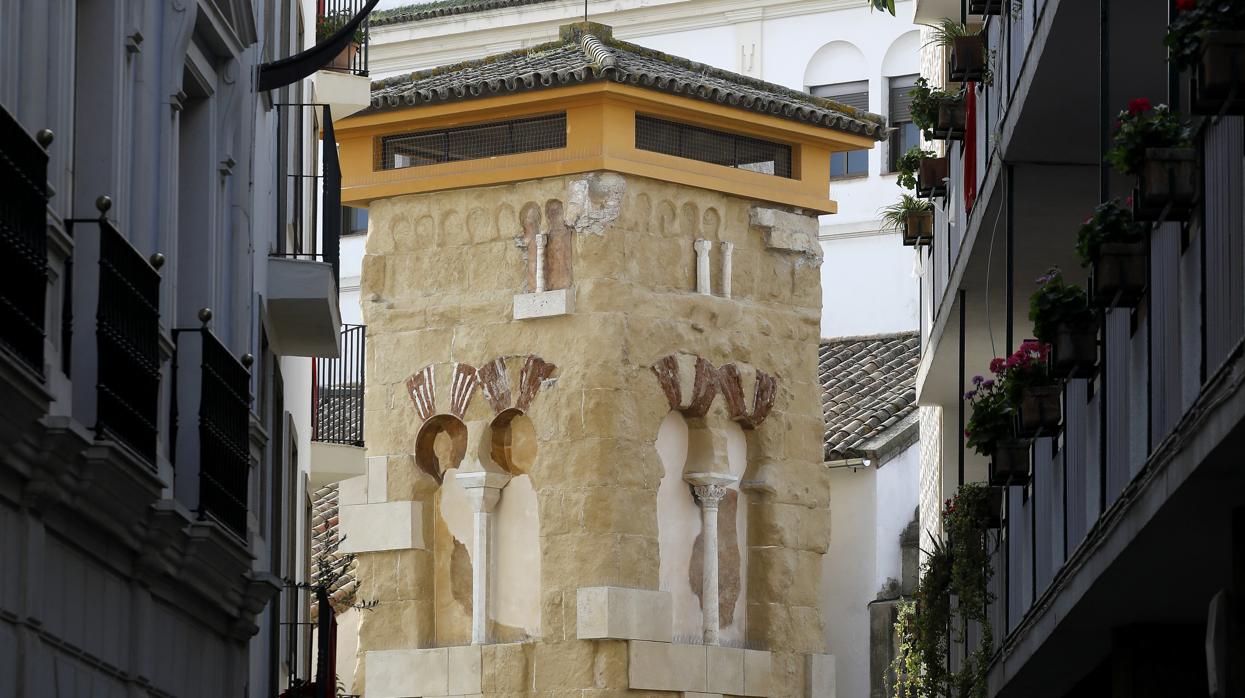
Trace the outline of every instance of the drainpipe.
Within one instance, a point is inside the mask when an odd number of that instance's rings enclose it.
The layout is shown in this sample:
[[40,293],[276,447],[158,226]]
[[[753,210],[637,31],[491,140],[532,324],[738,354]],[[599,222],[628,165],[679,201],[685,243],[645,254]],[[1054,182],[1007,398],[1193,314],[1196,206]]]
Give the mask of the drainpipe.
[[509,474],[493,472],[458,472],[455,478],[466,492],[474,513],[472,576],[472,644],[484,644],[488,642],[488,624],[491,596],[490,592],[492,559],[492,523],[493,512],[502,490],[510,478]]
[[702,581],[701,600],[703,623],[703,641],[705,645],[719,645],[718,537],[717,532],[717,518],[719,506],[727,491],[727,486],[738,480],[729,474],[715,473],[692,473],[685,476],[685,480],[691,485],[702,514]]

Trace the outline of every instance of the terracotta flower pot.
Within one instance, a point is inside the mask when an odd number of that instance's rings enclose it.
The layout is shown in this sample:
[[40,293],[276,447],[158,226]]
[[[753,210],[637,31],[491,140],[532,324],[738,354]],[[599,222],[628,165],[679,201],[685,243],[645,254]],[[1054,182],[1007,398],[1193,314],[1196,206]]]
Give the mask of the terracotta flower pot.
[[1148,259],[1145,238],[1136,242],[1128,243],[1105,243],[1101,245],[1098,254],[1093,263],[1091,285],[1093,303],[1099,307],[1135,307],[1143,295],[1148,283]]
[[1062,322],[1057,324],[1052,344],[1051,371],[1057,378],[1083,377],[1092,375],[1096,366],[1098,350],[1097,343],[1097,327],[1095,323],[1089,322],[1073,325]]
[[1201,35],[1202,53],[1191,77],[1191,100],[1193,113],[1208,115],[1245,115],[1245,31],[1217,31],[1205,31]]
[[918,196],[927,197],[942,197],[947,195],[947,183],[949,167],[948,159],[944,157],[928,158],[921,160],[918,172],[916,192]]
[[1002,14],[1004,6],[1004,0],[970,0],[969,5],[969,14],[978,15],[998,15]]
[[963,98],[943,100],[939,103],[937,123],[933,131],[935,138],[950,140],[963,140],[966,130],[966,105]]
[[989,469],[989,484],[993,487],[1018,486],[1027,484],[1029,478],[1030,458],[1030,442],[1014,440],[996,442],[993,451]]
[[1193,148],[1148,148],[1134,195],[1134,219],[1142,221],[1186,221],[1197,200],[1199,179],[1197,153]]
[[1021,437],[1034,437],[1040,435],[1050,435],[1057,430],[1061,421],[1061,391],[1059,385],[1048,385],[1023,388],[1020,405],[1017,410],[1016,434]]
[[987,516],[985,525],[987,529],[999,529],[1002,525],[1002,511],[1005,500],[1005,488],[992,486],[987,489]]
[[933,211],[922,211],[908,214],[906,218],[903,236],[903,245],[908,246],[921,246],[931,244],[933,240]]
[[330,63],[327,68],[340,71],[350,71],[353,67],[354,62],[361,45],[351,40],[346,46]]
[[948,77],[953,81],[959,82],[974,81],[981,81],[985,75],[987,47],[985,35],[959,37],[952,39]]

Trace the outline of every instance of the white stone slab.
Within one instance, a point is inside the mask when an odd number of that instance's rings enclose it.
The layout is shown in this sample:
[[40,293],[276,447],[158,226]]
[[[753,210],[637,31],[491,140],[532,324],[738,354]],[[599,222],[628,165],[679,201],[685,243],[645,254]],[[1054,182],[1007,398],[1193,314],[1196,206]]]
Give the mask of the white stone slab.
[[834,655],[824,654],[813,654],[808,656],[808,698],[836,698],[836,665]]
[[367,678],[367,695],[371,698],[405,698],[423,696],[446,696],[448,686],[448,654],[446,648],[370,651],[365,653],[365,674]]
[[448,648],[448,667],[449,671],[448,690],[451,695],[471,695],[481,693],[481,649],[479,645],[469,645]]
[[705,645],[687,645],[633,640],[628,643],[629,653],[628,675],[630,688],[640,690],[656,690],[705,693],[707,684],[707,655]]
[[707,687],[709,692],[733,695],[744,695],[744,649],[715,646],[707,646]]
[[339,507],[339,530],[342,536],[340,552],[351,553],[425,548],[422,525],[422,503],[413,501],[373,503]]
[[615,587],[586,587],[577,590],[577,638],[582,639],[615,639],[672,642],[672,600],[669,592]]
[[744,696],[769,696],[771,667],[771,655],[769,651],[749,650],[744,650]]
[[574,288],[566,288],[536,293],[518,294],[514,296],[513,317],[516,320],[566,315],[574,312]]
[[381,503],[387,501],[387,456],[373,456],[367,458],[367,502],[372,503]]
[[339,485],[339,491],[338,500],[339,506],[347,506],[363,504],[367,503],[367,475],[359,475],[359,476],[343,480]]

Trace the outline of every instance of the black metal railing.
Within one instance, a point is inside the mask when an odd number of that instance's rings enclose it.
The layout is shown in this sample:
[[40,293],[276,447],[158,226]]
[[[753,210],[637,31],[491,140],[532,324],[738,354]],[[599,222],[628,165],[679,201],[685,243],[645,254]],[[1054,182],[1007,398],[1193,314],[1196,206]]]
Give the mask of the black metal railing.
[[340,288],[340,241],[342,222],[341,187],[341,171],[331,110],[326,104],[323,108],[322,170],[321,180],[322,194],[322,243],[325,260],[332,265],[334,279]]
[[[316,44],[327,41],[337,32],[343,28],[362,11],[368,3],[364,0],[318,0],[316,20]],[[368,53],[369,21],[365,19],[350,35],[344,47],[324,68],[364,76],[368,76]]]
[[38,374],[43,374],[45,305],[48,273],[46,219],[48,154],[4,108],[0,107],[0,208],[0,343]]
[[341,334],[341,347],[339,357],[330,359],[318,358],[313,362],[312,441],[363,446],[365,355],[366,325],[344,325]]
[[249,455],[250,371],[225,348],[210,330],[205,328],[198,331],[202,336],[202,349],[199,415],[199,472],[200,514],[210,514],[240,536],[245,536],[250,459]]
[[98,302],[96,316],[96,332],[98,359],[96,428],[97,436],[114,438],[130,447],[150,463],[155,463],[160,370],[159,343],[159,273],[120,233],[109,220],[101,217],[99,221],[100,244]]

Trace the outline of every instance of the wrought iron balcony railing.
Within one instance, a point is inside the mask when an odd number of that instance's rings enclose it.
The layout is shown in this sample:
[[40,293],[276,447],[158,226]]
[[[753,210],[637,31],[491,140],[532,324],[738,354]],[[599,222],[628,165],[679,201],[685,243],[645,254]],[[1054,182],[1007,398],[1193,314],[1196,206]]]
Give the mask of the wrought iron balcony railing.
[[[344,27],[361,12],[368,3],[363,0],[317,0],[316,39],[318,44],[327,40]],[[369,22],[365,19],[350,35],[343,49],[323,68],[364,76],[368,76],[368,48]]]
[[[0,107],[0,206],[0,343],[41,377],[43,373],[45,304],[48,272],[46,221],[48,156],[44,150],[4,108]],[[50,144],[50,132],[46,135]]]
[[[210,516],[241,537],[245,537],[250,462],[249,441],[250,407],[251,398],[249,365],[235,358],[205,324],[211,318],[211,310],[204,309],[199,314],[205,325],[201,329],[175,329],[176,354],[174,360],[175,390],[173,402],[173,449],[176,459],[174,466],[180,481],[177,487],[178,497],[193,503],[197,497],[199,516]],[[188,412],[197,415],[197,429],[182,431],[180,413]]]
[[98,302],[96,313],[96,339],[98,356],[96,429],[97,435],[115,438],[129,446],[150,463],[155,463],[160,370],[159,343],[159,272],[120,233],[107,218],[100,218],[99,225],[100,236]]
[[332,359],[316,358],[313,365],[313,387],[312,440],[316,441],[359,446],[363,446],[365,355],[366,325],[344,325],[341,334],[340,357]]

